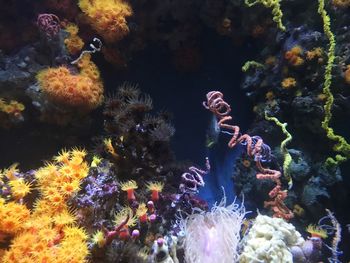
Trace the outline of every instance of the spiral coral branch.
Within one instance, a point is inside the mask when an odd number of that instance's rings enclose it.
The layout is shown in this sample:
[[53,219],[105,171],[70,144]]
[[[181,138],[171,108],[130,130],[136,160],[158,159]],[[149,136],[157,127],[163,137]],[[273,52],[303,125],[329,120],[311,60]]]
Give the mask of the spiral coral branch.
[[37,20],[37,25],[41,31],[45,33],[48,38],[52,38],[56,36],[59,33],[60,29],[60,20],[56,15],[52,14],[39,14]]
[[202,170],[198,168],[193,166],[189,167],[189,172],[186,172],[182,174],[182,178],[183,182],[179,187],[180,191],[184,193],[197,193],[198,191],[198,186],[202,187],[206,184],[205,183],[203,179],[203,175],[207,174],[210,170],[210,164],[209,159],[210,158],[206,157],[206,170]]
[[204,107],[214,113],[218,120],[219,127],[230,132],[225,132],[232,135],[232,137],[228,143],[228,147],[232,148],[239,144],[246,146],[247,154],[254,158],[257,167],[260,172],[256,175],[257,179],[269,179],[275,182],[276,186],[269,192],[269,195],[272,200],[268,202],[265,202],[265,207],[271,207],[274,213],[274,217],[279,217],[288,220],[292,218],[293,214],[284,203],[284,201],[287,196],[287,192],[282,190],[280,178],[281,172],[277,170],[270,169],[262,167],[262,162],[270,160],[271,152],[270,147],[264,143],[261,137],[257,136],[251,136],[247,134],[241,134],[239,126],[236,126],[226,123],[233,118],[227,114],[231,113],[231,108],[229,104],[223,100],[223,94],[218,91],[212,91],[207,94],[207,101],[203,102]]

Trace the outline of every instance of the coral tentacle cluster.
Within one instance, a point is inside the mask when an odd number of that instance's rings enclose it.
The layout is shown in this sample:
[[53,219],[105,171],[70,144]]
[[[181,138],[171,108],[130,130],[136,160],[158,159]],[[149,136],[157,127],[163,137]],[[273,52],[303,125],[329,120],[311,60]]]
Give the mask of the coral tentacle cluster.
[[78,61],[78,66],[80,69],[80,74],[74,74],[65,66],[61,66],[57,68],[50,68],[40,71],[37,76],[38,81],[41,89],[49,101],[53,102],[59,106],[64,106],[76,109],[82,111],[89,111],[94,109],[102,103],[103,97],[103,86],[100,77],[99,71],[95,64],[91,60],[91,54],[86,54]]
[[120,0],[79,0],[79,6],[84,13],[86,14],[91,25],[104,39],[107,42],[114,42],[120,40],[126,36],[129,32],[129,28],[127,24],[126,18],[132,15],[132,8],[126,1]]

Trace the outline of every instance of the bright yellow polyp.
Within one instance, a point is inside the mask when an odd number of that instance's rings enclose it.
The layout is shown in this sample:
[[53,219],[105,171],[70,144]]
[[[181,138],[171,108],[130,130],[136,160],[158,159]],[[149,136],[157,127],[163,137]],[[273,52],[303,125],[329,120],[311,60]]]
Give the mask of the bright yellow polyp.
[[165,183],[159,182],[151,182],[147,184],[147,189],[150,191],[154,191],[161,192],[163,190],[164,184]]
[[138,187],[136,181],[132,180],[126,182],[124,182],[120,184],[120,186],[122,190],[123,191],[127,191],[131,189],[137,189]]

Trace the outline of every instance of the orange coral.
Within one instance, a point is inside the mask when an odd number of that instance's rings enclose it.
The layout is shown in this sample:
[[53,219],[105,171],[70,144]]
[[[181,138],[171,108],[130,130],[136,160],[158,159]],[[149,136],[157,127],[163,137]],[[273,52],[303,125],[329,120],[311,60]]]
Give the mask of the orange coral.
[[301,57],[303,53],[303,49],[300,46],[296,45],[290,50],[286,52],[284,57],[288,62],[290,64],[293,66],[299,66],[304,64],[304,59]]
[[51,68],[40,71],[37,77],[41,89],[48,99],[50,101],[59,105],[66,106],[84,111],[89,111],[97,107],[102,103],[103,97],[103,86],[100,78],[100,74],[95,64],[90,59],[90,54],[85,54],[79,61],[78,66],[80,69],[80,74],[76,75],[72,74],[67,67],[63,66],[56,68]]
[[70,54],[75,55],[79,53],[82,48],[83,48],[84,44],[83,40],[78,36],[78,29],[77,25],[73,24],[74,23],[69,23],[65,28],[65,30],[69,33],[69,37],[67,37],[64,41],[65,44],[67,49]]
[[282,87],[285,89],[289,89],[295,87],[297,83],[296,82],[295,78],[290,77],[283,79],[283,81],[281,83]]
[[86,14],[91,25],[104,39],[107,42],[114,42],[120,40],[126,36],[129,32],[129,28],[127,24],[126,18],[132,15],[132,9],[130,5],[126,2],[122,0],[79,0],[79,6],[84,13]]

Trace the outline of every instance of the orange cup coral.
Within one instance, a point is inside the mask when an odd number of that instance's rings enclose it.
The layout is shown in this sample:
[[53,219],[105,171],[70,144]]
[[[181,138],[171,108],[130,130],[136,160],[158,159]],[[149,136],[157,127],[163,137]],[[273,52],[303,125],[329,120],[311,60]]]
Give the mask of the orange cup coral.
[[79,62],[78,66],[80,69],[80,74],[76,75],[72,74],[67,67],[63,66],[56,68],[51,68],[40,71],[37,77],[42,92],[44,93],[48,100],[60,106],[67,106],[82,111],[89,111],[96,108],[102,103],[103,97],[103,86],[100,78],[100,74],[95,64],[90,61],[90,54],[85,54]]
[[132,15],[132,9],[130,5],[126,2],[122,0],[79,0],[79,6],[84,13],[86,14],[91,25],[104,39],[107,42],[114,42],[120,40],[126,36],[129,32],[129,28],[127,24],[126,18]]

